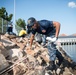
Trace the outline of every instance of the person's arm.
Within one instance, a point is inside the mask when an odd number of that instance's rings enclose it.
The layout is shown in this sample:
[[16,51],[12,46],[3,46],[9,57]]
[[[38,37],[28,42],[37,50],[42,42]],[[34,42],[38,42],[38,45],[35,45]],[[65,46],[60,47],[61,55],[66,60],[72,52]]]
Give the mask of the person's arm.
[[32,47],[32,45],[34,38],[34,36],[36,35],[32,34],[30,40],[30,47]]
[[58,38],[58,37],[60,30],[60,23],[58,22],[53,21],[53,24],[56,29],[55,37]]

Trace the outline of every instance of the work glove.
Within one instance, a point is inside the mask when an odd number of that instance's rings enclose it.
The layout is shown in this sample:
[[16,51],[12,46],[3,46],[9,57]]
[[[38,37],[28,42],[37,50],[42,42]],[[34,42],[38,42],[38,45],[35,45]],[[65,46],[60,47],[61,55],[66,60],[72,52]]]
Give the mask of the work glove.
[[53,37],[48,37],[45,39],[52,42],[56,42],[57,40],[57,38],[55,37],[51,38]]

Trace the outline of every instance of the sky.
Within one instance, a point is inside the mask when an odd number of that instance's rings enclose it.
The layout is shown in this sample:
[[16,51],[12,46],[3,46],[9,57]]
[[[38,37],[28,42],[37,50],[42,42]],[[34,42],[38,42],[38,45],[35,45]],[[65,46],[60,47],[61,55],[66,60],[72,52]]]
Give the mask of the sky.
[[[20,18],[24,20],[25,20],[25,21],[27,25],[27,21],[29,17],[33,17],[37,19],[35,20],[42,20],[44,19],[52,21],[56,21],[60,22],[61,25],[60,34],[64,34],[69,35],[76,33],[76,0],[5,0],[0,0],[0,8],[3,7],[5,7],[8,13],[8,14],[12,14],[14,15],[12,21],[15,22],[13,21],[18,20]],[[14,1],[15,1],[15,9],[14,8]],[[14,13],[14,9],[15,11]],[[14,19],[15,17],[15,20]]]

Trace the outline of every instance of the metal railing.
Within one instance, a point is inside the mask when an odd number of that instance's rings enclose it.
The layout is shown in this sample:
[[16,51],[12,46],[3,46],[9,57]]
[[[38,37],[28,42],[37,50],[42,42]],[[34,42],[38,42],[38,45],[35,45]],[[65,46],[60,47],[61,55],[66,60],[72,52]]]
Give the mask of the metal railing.
[[76,38],[60,38],[59,41],[61,44],[61,46],[66,53],[75,61],[76,61],[76,56],[75,58],[76,52]]
[[[76,45],[76,38],[59,38],[59,40],[58,40],[61,44],[61,45],[64,49],[64,46],[68,47],[69,46],[73,47],[73,45]],[[67,47],[67,49],[68,49],[68,48]],[[65,50],[66,50],[66,49],[65,48]]]

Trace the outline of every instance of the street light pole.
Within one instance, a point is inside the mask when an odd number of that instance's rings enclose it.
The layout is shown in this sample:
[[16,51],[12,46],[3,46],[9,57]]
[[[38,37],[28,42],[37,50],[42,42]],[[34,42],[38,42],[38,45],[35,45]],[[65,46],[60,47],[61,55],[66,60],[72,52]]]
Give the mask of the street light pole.
[[14,1],[14,25],[15,23],[15,0]]
[[16,22],[16,0],[14,0],[14,20],[13,31],[14,32],[17,34],[17,32],[15,28]]

